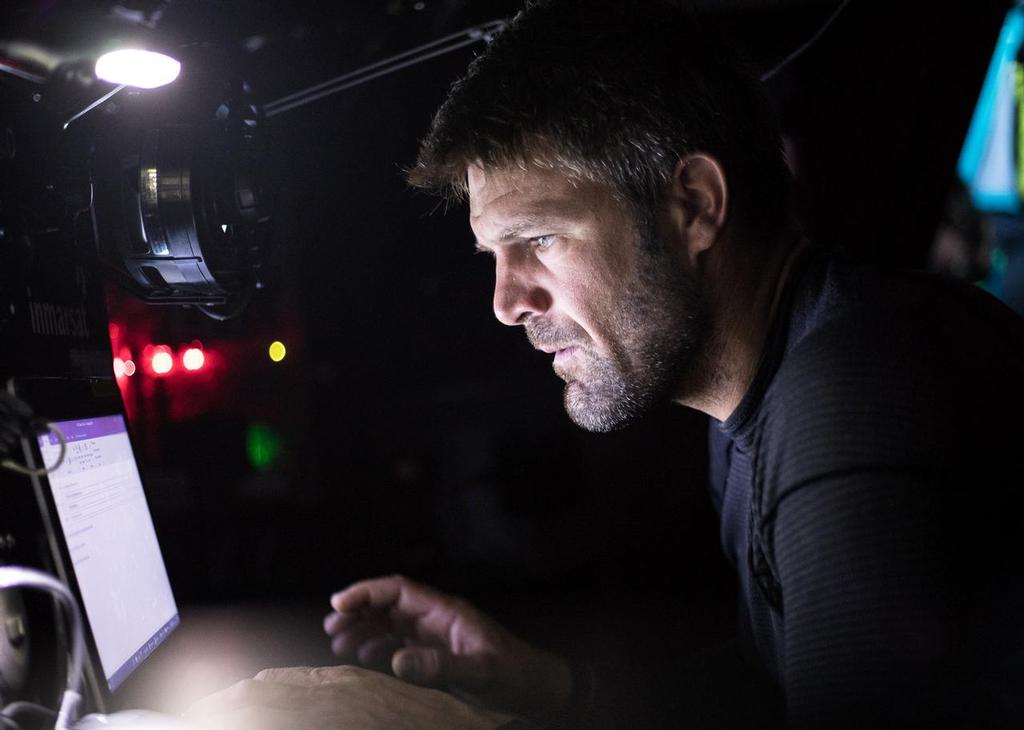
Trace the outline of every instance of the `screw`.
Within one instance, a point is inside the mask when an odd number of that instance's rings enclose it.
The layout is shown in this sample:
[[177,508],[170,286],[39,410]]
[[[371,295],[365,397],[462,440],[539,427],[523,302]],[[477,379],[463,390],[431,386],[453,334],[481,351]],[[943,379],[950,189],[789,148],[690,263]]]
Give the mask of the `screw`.
[[26,635],[26,631],[24,621],[22,616],[12,616],[6,620],[5,624],[6,632],[9,643],[13,646],[18,646],[24,639]]

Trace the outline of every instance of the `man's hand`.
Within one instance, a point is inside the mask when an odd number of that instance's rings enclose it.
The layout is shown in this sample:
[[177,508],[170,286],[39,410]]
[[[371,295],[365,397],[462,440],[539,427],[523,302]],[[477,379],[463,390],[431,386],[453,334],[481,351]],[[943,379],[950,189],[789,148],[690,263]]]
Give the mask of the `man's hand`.
[[473,707],[444,692],[412,686],[389,676],[351,666],[334,667],[269,669],[199,702],[185,714],[189,720],[214,730],[376,730],[399,728],[415,728],[425,730],[493,730],[512,718],[495,712]]
[[332,649],[341,659],[384,671],[390,669],[398,677],[414,684],[447,688],[480,702],[537,718],[559,711],[568,701],[571,690],[571,673],[566,663],[555,656],[522,641],[469,604],[397,575],[359,582],[330,597],[334,612],[325,617],[324,629],[332,638]]

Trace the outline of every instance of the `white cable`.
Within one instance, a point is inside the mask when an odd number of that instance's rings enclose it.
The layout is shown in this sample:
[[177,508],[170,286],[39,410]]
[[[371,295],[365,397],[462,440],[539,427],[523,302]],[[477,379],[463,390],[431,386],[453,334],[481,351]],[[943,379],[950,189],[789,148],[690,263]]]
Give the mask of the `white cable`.
[[270,117],[352,87],[480,41],[489,41],[494,34],[503,30],[506,24],[505,20],[493,20],[485,23],[469,27],[435,40],[338,76],[268,103],[264,107],[266,116]]
[[62,464],[66,456],[67,446],[66,439],[61,429],[55,424],[51,422],[46,422],[47,429],[56,435],[60,444],[60,452],[56,461],[52,466],[44,466],[39,469],[30,469],[11,459],[5,459],[0,462],[0,466],[14,472],[25,476],[38,477],[46,476],[59,468]]
[[812,38],[790,54],[773,68],[761,75],[760,80],[763,83],[769,81],[785,67],[801,55],[820,39],[823,34],[827,31],[850,2],[850,0],[844,0]]
[[373,70],[381,66],[401,60],[413,54],[429,50],[438,45],[457,39],[461,39],[468,34],[476,39],[504,27],[504,21],[496,20],[467,28],[389,57],[307,88],[267,103],[266,107],[272,107],[292,100],[331,85]]
[[55,730],[66,730],[77,718],[78,705],[81,698],[80,692],[84,652],[83,623],[76,599],[64,585],[48,574],[28,568],[16,566],[2,566],[0,570],[0,590],[12,588],[30,588],[44,591],[54,596],[63,605],[69,621],[71,652],[67,688],[62,699],[56,723]]
[[352,71],[343,74],[307,88],[280,98],[266,104],[265,108],[272,108],[316,92],[326,87],[346,81],[354,77],[362,75],[386,65],[400,61],[412,55],[431,50],[439,45],[467,37],[473,40],[488,40],[492,34],[501,31],[505,26],[505,20],[493,20],[476,26],[472,26],[389,57]]
[[478,39],[466,39],[441,48],[425,55],[409,59],[403,62],[349,82],[327,88],[322,91],[304,97],[290,103],[276,106],[271,109],[267,109],[265,113],[268,118],[350,88],[410,66],[415,65],[431,58],[445,54],[476,43]]
[[32,73],[10,62],[0,60],[0,72],[5,72],[17,77],[30,81],[37,84],[42,84],[46,82],[46,77]]
[[70,124],[90,111],[102,104],[127,87],[127,84],[121,84],[94,101],[82,110],[77,113],[67,120],[63,125],[62,130],[66,130]]

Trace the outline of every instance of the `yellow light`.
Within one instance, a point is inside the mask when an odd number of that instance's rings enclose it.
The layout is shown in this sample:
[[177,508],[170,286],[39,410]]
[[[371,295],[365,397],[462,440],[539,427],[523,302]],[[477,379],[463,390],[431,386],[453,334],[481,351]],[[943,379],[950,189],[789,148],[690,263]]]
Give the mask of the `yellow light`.
[[279,341],[274,341],[269,347],[268,353],[271,360],[275,362],[280,362],[286,357],[286,349],[284,344]]

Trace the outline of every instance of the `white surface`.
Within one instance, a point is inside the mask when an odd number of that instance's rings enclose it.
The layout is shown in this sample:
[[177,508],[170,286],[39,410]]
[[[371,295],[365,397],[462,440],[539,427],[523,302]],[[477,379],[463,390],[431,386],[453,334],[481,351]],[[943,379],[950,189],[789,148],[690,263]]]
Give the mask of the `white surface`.
[[72,730],[102,730],[108,728],[116,729],[121,728],[132,728],[136,730],[194,730],[195,726],[189,725],[179,718],[141,710],[129,710],[108,715],[92,714],[86,716],[72,726]]

